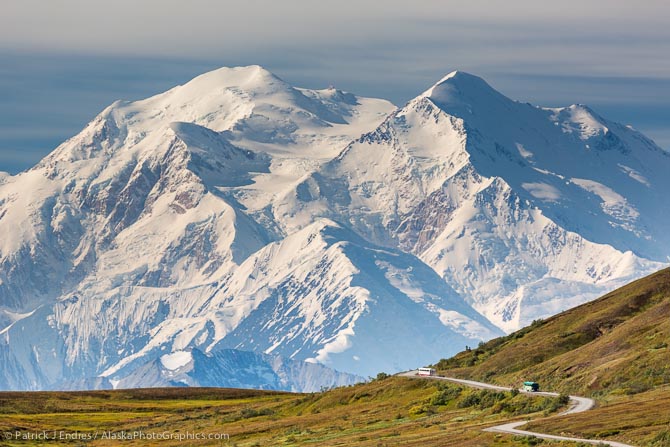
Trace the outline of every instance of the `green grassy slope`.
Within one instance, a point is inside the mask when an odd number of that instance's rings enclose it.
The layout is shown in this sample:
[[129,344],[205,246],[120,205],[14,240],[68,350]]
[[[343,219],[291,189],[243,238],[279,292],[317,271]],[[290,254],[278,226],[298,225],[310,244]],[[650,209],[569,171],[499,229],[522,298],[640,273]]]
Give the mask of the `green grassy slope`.
[[525,429],[539,432],[561,434],[575,437],[597,439],[614,439],[640,446],[659,447],[670,447],[670,391],[670,387],[662,387],[629,396],[612,396],[607,402],[585,414],[534,421],[527,425]]
[[612,439],[657,447],[670,446],[670,376],[670,269],[665,269],[610,293],[598,299],[532,325],[507,336],[489,341],[472,350],[462,352],[452,358],[441,360],[436,366],[441,374],[515,386],[526,380],[538,381],[544,389],[566,393],[591,396],[597,400],[599,407],[587,415],[575,415],[529,424],[528,429],[580,437]]
[[[180,388],[76,393],[0,393],[0,439],[0,446],[40,445],[61,446],[83,445],[100,446],[134,445],[141,446],[293,446],[297,445],[316,446],[499,446],[536,445],[532,440],[481,432],[482,428],[515,417],[541,417],[556,411],[561,405],[557,398],[533,398],[512,393],[476,390],[442,382],[399,377],[389,377],[369,383],[312,394],[271,393],[258,391]],[[230,435],[228,441],[212,439],[190,440],[135,439],[122,441],[102,438],[102,433],[111,431],[117,434],[142,432],[146,435],[199,433],[206,436],[223,433]],[[98,438],[72,441],[66,439],[24,440],[19,438],[44,431],[52,438],[75,433],[84,438]],[[575,443],[541,442],[541,444],[571,446]]]
[[670,382],[670,269],[666,269],[634,282],[605,296],[542,321],[536,321],[530,326],[504,337],[492,340],[470,351],[463,352],[450,359],[440,361],[436,366],[443,373],[507,385],[520,383],[525,380],[535,380],[545,387],[557,391],[599,396],[621,393],[633,395]]

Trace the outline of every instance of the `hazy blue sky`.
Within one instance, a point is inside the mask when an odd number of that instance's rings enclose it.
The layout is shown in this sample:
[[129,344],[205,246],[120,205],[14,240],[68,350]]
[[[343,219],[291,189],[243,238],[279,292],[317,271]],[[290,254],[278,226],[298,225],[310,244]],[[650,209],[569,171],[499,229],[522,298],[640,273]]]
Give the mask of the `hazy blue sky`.
[[224,65],[261,64],[296,86],[323,88],[330,84],[361,95],[386,97],[399,105],[422,91],[452,69],[462,69],[482,76],[494,87],[514,99],[549,106],[588,103],[604,116],[632,125],[655,139],[663,147],[670,149],[670,6],[664,1],[565,0],[551,3],[527,0],[489,1],[378,1],[250,0],[242,1],[186,0],[104,0],[3,0],[0,19],[0,170],[16,172],[32,165],[62,141],[80,130],[94,115],[116,99],[140,99],[186,81],[199,73]]

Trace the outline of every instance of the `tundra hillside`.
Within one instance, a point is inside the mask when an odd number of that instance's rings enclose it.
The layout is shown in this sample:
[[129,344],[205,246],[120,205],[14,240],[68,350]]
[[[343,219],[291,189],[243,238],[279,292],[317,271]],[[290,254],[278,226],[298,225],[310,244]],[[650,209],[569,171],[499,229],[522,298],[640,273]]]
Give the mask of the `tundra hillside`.
[[566,393],[592,396],[601,406],[586,418],[582,415],[567,416],[544,423],[536,422],[529,425],[528,429],[545,432],[566,433],[581,437],[600,437],[619,440],[632,440],[640,445],[670,445],[670,365],[670,269],[665,269],[612,292],[596,300],[577,307],[545,320],[537,320],[532,325],[504,337],[498,338],[439,362],[435,365],[441,374],[474,379],[505,385],[527,380],[537,381],[545,388]]

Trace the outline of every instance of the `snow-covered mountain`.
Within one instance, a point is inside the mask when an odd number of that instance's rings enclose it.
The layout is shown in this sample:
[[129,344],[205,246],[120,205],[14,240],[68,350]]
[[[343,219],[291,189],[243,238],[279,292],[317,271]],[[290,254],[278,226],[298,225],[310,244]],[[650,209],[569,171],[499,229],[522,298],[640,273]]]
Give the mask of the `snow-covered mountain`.
[[368,240],[412,253],[428,264],[471,304],[500,327],[511,330],[594,297],[645,273],[658,269],[670,253],[670,244],[663,217],[670,214],[670,201],[664,193],[669,187],[670,155],[635,130],[605,120],[583,105],[558,109],[545,109],[512,101],[491,88],[481,78],[455,71],[387,118],[380,126],[348,145],[342,153],[309,176],[275,206],[276,213],[289,232],[320,215],[344,222]]
[[300,392],[312,392],[364,382],[365,378],[351,374],[342,373],[316,363],[288,359],[274,355],[269,355],[231,349],[223,349],[206,354],[196,348],[189,351],[177,351],[163,355],[136,368],[121,380],[111,380],[106,377],[79,378],[56,383],[51,386],[52,390],[89,390],[170,387],[213,387],[246,388]]
[[322,389],[350,385],[364,381],[363,377],[338,372],[318,364],[287,359],[281,357],[231,349],[219,350],[206,354],[196,348],[189,351],[178,351],[164,355],[138,368],[115,384],[118,389],[137,388],[183,386],[245,388],[280,390],[296,392],[316,392]]
[[[667,197],[670,156],[635,130],[605,120],[584,106],[544,109],[511,101],[474,76],[456,71],[399,110],[385,100],[363,98],[334,89],[312,90],[294,88],[259,66],[216,70],[147,100],[115,103],[31,170],[0,180],[0,388],[27,389],[49,388],[61,383],[141,383],[141,379],[167,377],[162,360],[175,353],[198,352],[201,368],[225,371],[219,353],[233,348],[314,363],[366,376],[428,363],[542,316],[550,315],[660,267],[670,253],[670,240],[662,221],[670,209]],[[214,384],[181,374],[181,382]]]

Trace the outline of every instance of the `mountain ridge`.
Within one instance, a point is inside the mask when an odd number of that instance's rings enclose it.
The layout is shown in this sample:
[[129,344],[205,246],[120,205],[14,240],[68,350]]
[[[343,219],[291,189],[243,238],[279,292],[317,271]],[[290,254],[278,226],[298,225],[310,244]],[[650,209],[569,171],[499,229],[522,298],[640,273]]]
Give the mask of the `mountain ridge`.
[[[292,231],[304,222],[324,215],[349,225],[356,231],[380,245],[395,246],[415,254],[434,269],[498,326],[510,329],[531,321],[533,315],[520,322],[521,286],[553,278],[587,284],[580,293],[582,302],[625,282],[638,274],[658,269],[662,264],[630,256],[632,242],[645,249],[647,259],[654,259],[651,253],[667,245],[649,243],[666,237],[658,224],[653,237],[645,233],[646,225],[636,226],[641,214],[625,198],[603,183],[555,173],[541,167],[545,161],[520,143],[503,145],[496,140],[496,133],[507,139],[538,141],[537,135],[526,131],[515,119],[524,119],[556,140],[573,153],[584,153],[582,140],[561,129],[554,115],[559,113],[512,101],[486,86],[485,98],[492,95],[500,105],[494,114],[480,104],[478,113],[473,114],[459,106],[452,111],[445,102],[437,104],[428,97],[437,88],[459,89],[461,84],[478,93],[483,79],[455,72],[404,107],[394,112],[375,130],[354,141],[337,157],[310,176],[280,206],[280,219],[298,224],[287,227]],[[624,178],[637,187],[635,195],[654,215],[667,206],[667,200],[658,199],[662,206],[650,206],[648,181],[632,168],[586,152],[594,163],[607,163],[613,177]],[[592,246],[587,251],[610,251],[605,255],[591,255],[592,263],[583,267],[561,266],[557,269],[541,255],[549,252],[551,259],[566,258],[558,264],[579,262],[581,246]],[[471,242],[465,242],[460,234],[487,221],[488,232],[502,231],[494,237],[471,236]],[[478,303],[483,286],[497,289],[505,277],[512,279],[505,295],[493,296]],[[471,286],[473,274],[463,268],[473,268],[488,284]],[[625,278],[605,288],[591,286],[618,276]],[[654,165],[668,166],[667,156],[654,153]],[[573,285],[555,293],[567,298],[576,291]],[[491,264],[500,266],[500,272],[486,278]],[[492,120],[501,114],[510,125],[498,125]],[[509,226],[516,221],[527,227],[510,231]],[[509,110],[522,110],[521,118],[514,114],[509,120]],[[459,256],[445,255],[458,249],[452,244],[460,244]],[[498,303],[498,309],[487,309],[491,299]],[[571,165],[559,159],[561,169],[571,169]],[[664,184],[666,179],[656,169],[658,182]],[[549,152],[548,162],[555,162],[556,157]],[[616,273],[617,265],[629,267]],[[597,258],[613,260],[611,265]],[[531,246],[525,239],[536,239]]]

